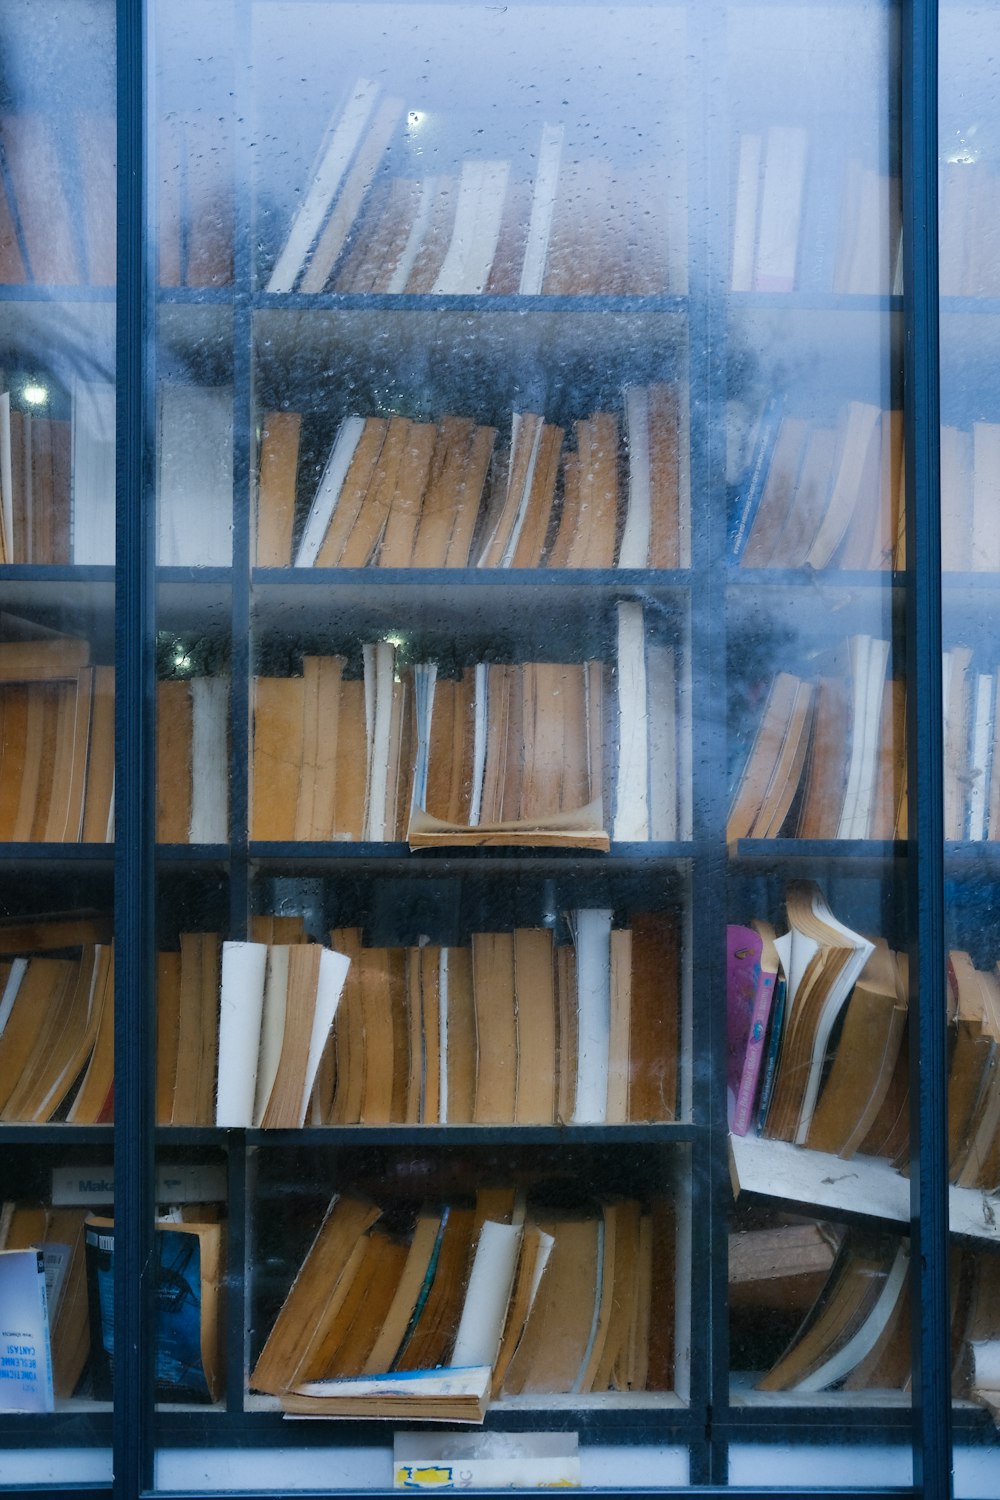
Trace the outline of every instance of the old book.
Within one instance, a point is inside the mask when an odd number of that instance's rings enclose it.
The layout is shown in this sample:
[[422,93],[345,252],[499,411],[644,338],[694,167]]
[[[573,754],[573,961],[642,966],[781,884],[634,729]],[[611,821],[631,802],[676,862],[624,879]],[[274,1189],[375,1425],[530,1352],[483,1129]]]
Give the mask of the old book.
[[750,834],[756,838],[773,838],[778,837],[799,787],[806,759],[812,724],[815,697],[813,683],[800,680],[785,735],[766,791]]
[[[515,1123],[550,1124],[555,1120],[555,1096],[557,1072],[557,1019],[554,964],[553,935],[550,929],[516,928],[513,935],[513,964],[517,1070],[517,1083],[514,1117]],[[476,958],[476,936],[472,939],[474,963]]]
[[761,499],[740,560],[741,567],[768,567],[795,505],[798,477],[802,467],[810,425],[806,419],[785,416],[782,420],[769,465]]
[[79,376],[73,382],[71,429],[72,517],[72,563],[77,564],[111,565],[115,557],[115,388],[110,381],[86,380]]
[[539,458],[545,424],[542,415],[535,413],[513,412],[510,460],[506,480],[506,490],[503,506],[477,562],[478,567],[510,566],[520,536]]
[[828,839],[836,836],[843,805],[848,762],[850,719],[848,684],[845,676],[821,676],[817,685],[813,730],[804,775],[805,790],[799,814],[797,837],[810,839]]
[[386,419],[349,416],[341,423],[307,517],[295,557],[295,565],[327,567],[340,565],[344,550],[380,463],[389,424]]
[[572,926],[576,956],[577,1067],[574,1123],[603,1123],[606,1117],[608,1094],[611,988],[611,931],[612,913],[610,909],[580,909],[573,913]]
[[21,1412],[52,1412],[54,1408],[50,1330],[43,1254],[33,1246],[29,1248],[0,1250],[0,1398],[6,1410]]
[[256,498],[256,565],[260,567],[286,567],[291,564],[301,420],[301,413],[273,410],[266,414],[262,425]]
[[407,445],[400,465],[384,529],[375,560],[378,566],[400,568],[411,566],[415,542],[425,490],[427,485],[437,432],[434,423],[413,422],[409,428]]
[[[44,1122],[56,1110],[78,1077],[93,1046],[92,1006],[97,950],[88,949],[75,961],[33,961],[47,970],[51,985],[43,999],[43,1016],[32,1038],[32,1045],[24,1056],[0,1114],[5,1121]],[[22,1000],[27,993],[23,982],[17,997]]]
[[943,664],[944,758],[944,834],[947,839],[960,840],[965,833],[965,782],[970,723],[971,695],[970,665],[972,657],[971,646],[957,645],[944,653]]
[[[154,1339],[156,1354],[156,1396],[160,1401],[215,1402],[222,1393],[220,1334],[220,1283],[225,1272],[222,1262],[222,1223],[215,1219],[205,1221],[157,1219],[154,1236],[155,1283],[162,1293],[156,1299],[157,1314]],[[89,1215],[85,1227],[88,1288],[95,1357],[93,1376],[95,1391],[101,1399],[110,1399],[115,1332],[109,1316],[114,1270],[115,1228],[113,1220]],[[186,1359],[175,1357],[178,1346],[186,1348]]]
[[731,843],[750,834],[755,825],[781,753],[802,684],[793,674],[782,672],[774,678],[734,796],[726,831],[727,841]]
[[190,679],[161,680],[157,685],[156,750],[157,777],[156,837],[158,843],[176,844],[187,843],[190,835],[193,768],[193,713]]
[[294,838],[297,800],[301,772],[304,725],[305,679],[300,677],[279,678],[257,677],[254,684],[251,820],[251,836],[256,840],[289,840]]
[[628,1120],[635,1122],[675,1119],[678,1111],[678,1072],[680,1052],[680,1007],[679,936],[677,920],[671,913],[635,913],[631,914],[631,951],[629,1047]]
[[537,1226],[554,1240],[522,1337],[508,1369],[503,1388],[507,1394],[571,1392],[590,1347],[601,1265],[601,1221],[595,1216],[536,1216]]
[[1000,434],[1000,423],[974,422],[973,427],[973,484],[972,489],[971,564],[972,570],[1000,571]]
[[890,642],[866,636],[852,636],[849,643],[851,666],[851,717],[850,748],[843,805],[837,831],[837,838],[865,838],[869,836],[875,805],[883,703],[886,673],[889,661]]
[[213,112],[205,110],[183,116],[185,143],[184,164],[186,284],[192,287],[222,287],[232,284],[234,245],[234,148],[232,122]]
[[13,191],[32,280],[36,283],[57,286],[78,285],[82,279],[78,252],[74,240],[73,227],[60,142],[52,118],[39,112],[28,111],[20,113],[5,113],[0,119],[0,138]]
[[392,416],[389,421],[377,464],[339,559],[341,567],[365,567],[375,557],[383,535],[402,466],[406,465],[413,424],[402,416]]
[[351,1255],[361,1238],[380,1216],[380,1211],[366,1199],[347,1196],[334,1197],[308,1253],[295,1278],[249,1378],[250,1388],[277,1394],[290,1388],[295,1382],[313,1344],[322,1337],[329,1323],[335,1318],[347,1290]]
[[565,131],[563,126],[546,124],[543,128],[539,147],[526,240],[518,287],[520,295],[539,295],[542,290],[554,215]]
[[507,933],[472,933],[473,990],[475,1010],[477,1060],[474,1119],[477,1124],[512,1123],[517,1117],[518,1080],[520,1068],[517,1028],[517,1000],[515,991],[514,936]]
[[157,400],[157,451],[158,473],[157,514],[157,562],[163,566],[229,567],[232,560],[233,477],[233,389],[163,382],[159,388]]
[[609,568],[614,564],[618,506],[618,424],[614,414],[599,412],[587,421],[577,422],[575,428],[577,438],[579,501],[582,524],[577,528],[569,550],[566,567]]
[[819,1090],[828,1040],[835,1022],[875,945],[837,920],[816,885],[792,882],[785,896],[790,932],[775,942],[788,981],[788,1014],[783,1035],[776,1085],[767,1121],[767,1135],[804,1142],[807,1136]]
[[438,425],[438,438],[410,564],[415,567],[466,567],[469,562],[473,533],[479,513],[496,434],[496,428],[477,425],[464,418],[445,416]]
[[631,1022],[632,934],[628,928],[613,928],[610,935],[610,976],[608,1093],[605,1115],[605,1124],[625,1123],[628,1118],[628,1093],[630,1078]]
[[181,957],[179,952],[161,951],[157,953],[156,974],[156,1093],[155,1120],[158,1125],[171,1123],[172,1106],[177,1074],[180,1013]]
[[442,1042],[441,1123],[471,1123],[475,1116],[478,1059],[476,1013],[473,978],[473,956],[471,947],[443,949],[440,974],[442,1005]]
[[735,191],[732,226],[732,248],[730,272],[730,290],[734,292],[750,292],[754,287],[754,267],[760,194],[762,189],[763,163],[763,143],[760,135],[745,131],[740,137],[738,160],[734,177]]
[[370,119],[379,92],[378,85],[360,77],[352,85],[343,104],[330,119],[309,176],[307,187],[294,216],[284,244],[273,266],[266,288],[267,292],[288,292],[292,291],[343,181],[363,133]]
[[896,964],[885,940],[880,937],[848,1001],[839,1040],[807,1134],[806,1145],[813,1149],[834,1152],[847,1158],[854,1154],[872,1126],[888,1090],[902,1040],[907,998],[898,991]]
[[178,1033],[178,1060],[171,1118],[173,1124],[213,1124],[214,1117],[220,978],[220,940],[216,933],[182,933],[180,937],[181,969]]
[[88,281],[93,286],[112,286],[117,277],[115,206],[116,184],[116,123],[113,114],[93,111],[81,111],[74,114],[77,156],[83,174],[82,193],[82,214]]
[[283,1397],[282,1404],[286,1413],[301,1417],[377,1418],[407,1422],[420,1420],[481,1423],[487,1411],[491,1377],[490,1366],[461,1369],[446,1368],[370,1375],[351,1379],[307,1382]]
[[772,532],[767,566],[778,568],[795,568],[804,564],[827,508],[838,444],[838,433],[835,428],[811,425],[807,434],[790,507],[780,531]]
[[297,840],[331,839],[336,827],[336,774],[340,713],[342,673],[345,663],[343,658],[305,656],[303,660],[303,717],[301,767],[297,792],[293,836]]
[[7,285],[23,284],[27,278],[24,262],[8,195],[5,183],[0,177],[0,283]]
[[306,293],[319,293],[325,288],[368,193],[403,112],[403,102],[400,98],[386,97],[379,100],[359,142],[354,158],[345,174],[326,222],[304,267],[299,289]]
[[828,496],[826,509],[806,558],[807,564],[818,570],[829,565],[845,537],[861,493],[869,450],[873,442],[880,442],[881,409],[871,404],[855,401],[849,403],[842,418],[839,456]]
[[411,1331],[397,1357],[396,1369],[400,1371],[428,1370],[446,1363],[458,1330],[473,1260],[475,1216],[474,1209],[453,1206],[448,1209],[435,1270],[427,1296]]
[[98,666],[93,669],[93,682],[89,749],[87,761],[86,786],[81,837],[83,842],[109,842],[113,836],[115,759],[115,737],[114,670],[113,666]]
[[795,288],[808,150],[808,137],[804,127],[773,125],[767,131],[764,150],[765,162],[760,195],[752,290],[760,292],[789,292]]
[[430,290],[437,294],[466,294],[482,292],[486,286],[499,239],[504,203],[510,175],[509,162],[467,160],[462,163],[451,242]]
[[66,1118],[68,1123],[88,1124],[109,1123],[113,1118],[114,1054],[114,967],[113,950],[109,947],[102,951],[98,967],[93,1003],[96,1011],[93,1048]]

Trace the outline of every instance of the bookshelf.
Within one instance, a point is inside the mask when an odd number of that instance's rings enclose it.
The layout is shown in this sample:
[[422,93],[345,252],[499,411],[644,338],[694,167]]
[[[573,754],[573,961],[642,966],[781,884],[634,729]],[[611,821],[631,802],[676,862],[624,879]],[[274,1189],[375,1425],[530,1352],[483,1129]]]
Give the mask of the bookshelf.
[[[908,44],[923,15],[883,4],[647,3],[608,15],[587,3],[486,8],[314,0],[214,0],[145,6],[108,0],[46,0],[1,28],[0,173],[0,365],[23,470],[35,386],[70,467],[0,566],[0,612],[88,643],[90,669],[118,667],[117,841],[16,837],[0,844],[1,916],[114,911],[119,1051],[114,1118],[72,1123],[72,1093],[42,1121],[0,1117],[2,1202],[47,1199],[58,1172],[115,1173],[117,1320],[139,1336],[117,1359],[114,1412],[86,1381],[46,1415],[0,1415],[19,1484],[63,1479],[117,1492],[388,1487],[394,1431],[420,1419],[289,1422],[255,1368],[339,1202],[374,1204],[372,1222],[348,1232],[321,1307],[327,1359],[290,1361],[277,1387],[365,1366],[436,1215],[439,1252],[466,1266],[439,1321],[459,1322],[481,1221],[538,1252],[580,1261],[576,1349],[557,1370],[540,1316],[484,1418],[493,1445],[577,1436],[585,1488],[817,1483],[817,1453],[832,1453],[828,1482],[945,1495],[953,1423],[960,1500],[996,1492],[992,1416],[951,1373],[953,1349],[989,1337],[996,1229],[990,1186],[946,1185],[941,946],[965,949],[983,974],[997,961],[995,828],[973,808],[993,711],[996,564],[966,542],[990,507],[995,297],[984,247],[993,162],[946,161],[942,177],[942,476],[958,474],[942,583],[954,711],[939,713],[936,652],[919,651],[935,569],[919,508],[937,461],[912,446],[933,413],[906,363],[932,312],[918,269],[930,254],[901,185],[927,181],[929,148],[900,144],[921,72]],[[850,1158],[727,1129],[727,923],[783,922],[790,889],[812,881],[840,922],[910,955],[910,1024],[884,1016],[885,1085],[909,1090],[916,1135]],[[136,1273],[161,1246],[152,1207],[195,1225],[208,1281],[222,1285],[203,1402],[157,1387],[154,1296]],[[273,1128],[251,1096],[245,1124],[215,1123],[219,1086],[235,1069],[231,1020],[259,1008],[262,1042],[239,1066],[267,1073],[265,1030],[302,1003],[317,1080]],[[773,1373],[809,1314],[836,1312],[836,1277],[881,1288],[845,1339],[858,1357],[814,1385]],[[115,293],[107,268],[117,22],[119,100],[149,127],[143,201],[128,196],[141,140],[126,138],[120,197],[129,271]],[[775,734],[755,812],[734,834],[729,822],[781,673],[795,677],[800,751]],[[452,831],[413,848],[414,760],[426,731],[430,785],[450,783]],[[338,999],[300,978],[322,944],[352,953],[351,979]],[[121,553],[113,567],[108,413],[116,359]],[[942,716],[953,822],[934,832],[933,739]],[[970,74],[985,12],[948,27],[955,79]],[[39,199],[23,161],[37,163],[61,263],[33,230]],[[819,1097],[853,1031],[844,993]],[[839,716],[845,744],[825,786],[817,762]],[[557,825],[601,797],[579,848]],[[963,105],[942,89],[943,141],[962,129]],[[928,1309],[911,1361],[906,1297]],[[68,513],[69,546],[52,545],[55,512]],[[923,898],[943,868],[943,917]],[[107,1186],[74,1201],[108,1211]]]

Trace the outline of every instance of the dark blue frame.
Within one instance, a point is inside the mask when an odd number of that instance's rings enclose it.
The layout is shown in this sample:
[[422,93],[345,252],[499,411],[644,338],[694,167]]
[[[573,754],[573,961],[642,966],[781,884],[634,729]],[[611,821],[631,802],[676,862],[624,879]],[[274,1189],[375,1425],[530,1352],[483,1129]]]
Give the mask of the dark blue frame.
[[[765,1464],[767,1442],[864,1439],[875,1421],[882,1441],[913,1441],[914,1485],[902,1488],[823,1490],[830,1500],[859,1494],[949,1496],[951,1491],[951,1413],[949,1361],[945,1030],[940,995],[944,948],[938,477],[939,409],[937,266],[936,0],[903,0],[903,216],[907,287],[904,299],[908,558],[910,843],[906,849],[914,990],[923,998],[913,1036],[915,1171],[911,1180],[912,1231],[922,1295],[914,1299],[915,1403],[913,1413],[842,1412],[823,1422],[813,1413],[738,1414],[728,1408],[728,1340],[725,1315],[727,1176],[723,1052],[707,1006],[696,1019],[695,1044],[715,1060],[692,1125],[641,1131],[641,1140],[690,1145],[696,1199],[709,1218],[705,1255],[697,1258],[693,1294],[708,1315],[696,1332],[691,1417],[668,1413],[656,1432],[691,1448],[693,1492],[705,1497],[814,1494],[803,1489],[727,1488],[728,1442],[757,1440]],[[118,405],[116,876],[116,1018],[115,1151],[117,1194],[114,1500],[134,1500],[153,1486],[153,1419],[148,1279],[153,1171],[152,1024],[154,901],[154,636],[155,570],[149,314],[155,298],[144,226],[147,185],[146,103],[150,95],[146,8],[142,0],[117,0],[119,134],[117,379]],[[722,346],[726,280],[709,244],[692,244],[688,321],[692,381],[703,395],[693,452],[703,457],[718,448],[725,371],[702,353]],[[725,753],[707,735],[695,752],[718,788],[692,844],[667,856],[694,856],[694,952],[708,954],[725,919],[725,852],[713,831],[725,823]],[[692,608],[692,643],[705,681],[724,681],[724,576],[715,577],[706,559],[723,555],[716,536],[697,536],[693,571],[707,575],[708,585]],[[184,300],[224,300],[234,310],[235,386],[245,397],[236,411],[236,519],[247,518],[250,429],[250,294],[241,289],[234,298],[182,293]],[[193,1413],[178,1425],[186,1442],[240,1442],[252,1425],[257,1443],[283,1441],[278,1421],[242,1422],[235,1411],[225,1418]],[[246,784],[236,777],[231,815],[238,838],[230,850],[199,851],[202,858],[230,857],[232,912],[237,923],[245,914],[251,851],[245,838]],[[233,1255],[240,1257],[249,1136],[228,1139]],[[249,678],[249,590],[238,582],[233,591],[234,684]],[[243,1377],[241,1321],[235,1318],[227,1352],[228,1387],[238,1407]],[[711,494],[720,465],[708,461],[692,480],[721,527],[724,496]],[[248,524],[236,524],[233,579],[249,580]],[[635,1416],[599,1424],[604,1441],[626,1441]],[[233,694],[234,733],[250,727],[246,687]],[[248,236],[237,237],[237,288],[247,288]],[[236,222],[249,222],[248,185],[239,182]],[[705,118],[691,137],[711,152],[713,121]],[[725,976],[719,958],[700,974],[717,991]],[[218,1141],[216,1131],[171,1132],[171,1140]],[[718,5],[692,9],[692,27],[702,13],[708,37]],[[472,1129],[447,1132],[448,1141],[476,1140]],[[68,1491],[95,1499],[107,1491],[94,1487]],[[392,1129],[385,1134],[401,1145],[409,1133]],[[302,1441],[320,1440],[315,1428]]]

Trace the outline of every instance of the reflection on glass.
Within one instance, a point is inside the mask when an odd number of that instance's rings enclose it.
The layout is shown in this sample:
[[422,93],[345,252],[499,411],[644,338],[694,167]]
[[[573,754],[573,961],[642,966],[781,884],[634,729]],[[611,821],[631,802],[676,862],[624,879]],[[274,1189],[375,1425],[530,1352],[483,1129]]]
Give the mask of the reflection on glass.
[[[112,866],[114,751],[114,557],[115,7],[107,0],[57,0],[5,9],[0,25],[0,652],[0,838],[4,847],[46,845],[0,867],[0,1244],[5,1252],[0,1280],[0,1401],[6,1413],[70,1413],[69,1424],[51,1430],[43,1471],[51,1483],[111,1480],[110,1397],[94,1375],[101,1337],[88,1289],[90,1218],[111,1212],[114,983]],[[38,1425],[6,1415],[4,1483],[18,1488],[38,1481]],[[66,859],[67,845],[88,844],[86,864]],[[86,1147],[74,1142],[74,1127],[89,1127]]]

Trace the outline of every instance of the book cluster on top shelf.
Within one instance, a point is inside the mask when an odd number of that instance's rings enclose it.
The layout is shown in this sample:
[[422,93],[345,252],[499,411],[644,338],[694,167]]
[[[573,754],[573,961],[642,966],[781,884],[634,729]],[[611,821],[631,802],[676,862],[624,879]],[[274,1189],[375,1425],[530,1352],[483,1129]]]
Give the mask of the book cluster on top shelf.
[[649,161],[623,168],[604,156],[564,149],[565,129],[560,122],[543,126],[533,179],[520,179],[509,160],[464,159],[451,174],[413,176],[406,170],[405,129],[409,114],[404,99],[385,95],[376,82],[359,77],[331,117],[295,213],[265,282],[267,293],[324,292],[540,295],[653,295],[686,291],[686,218],[682,193],[665,162]]

